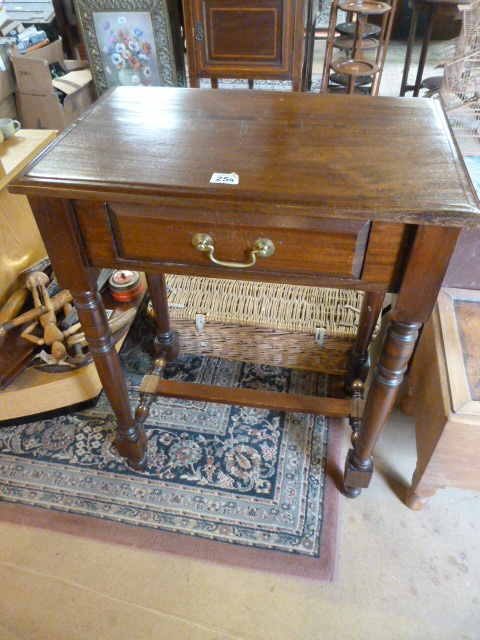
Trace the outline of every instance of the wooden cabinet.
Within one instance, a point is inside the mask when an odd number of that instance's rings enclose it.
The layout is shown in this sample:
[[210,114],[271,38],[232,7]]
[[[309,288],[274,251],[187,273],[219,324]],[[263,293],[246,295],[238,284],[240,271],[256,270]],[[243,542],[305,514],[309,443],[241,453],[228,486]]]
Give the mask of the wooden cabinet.
[[313,5],[318,6],[318,1],[298,0],[183,0],[185,32],[187,45],[187,55],[190,87],[199,87],[199,78],[211,78],[214,87],[219,78],[268,79],[291,80],[293,90],[304,89],[311,69],[311,57],[313,49],[315,11]]
[[478,463],[480,451],[480,374],[479,369],[480,347],[480,293],[476,291],[444,288],[441,293],[431,319],[424,328],[413,361],[402,406],[403,411],[414,416],[416,429],[417,465],[406,500],[408,506],[417,510],[422,508],[437,489],[449,486],[480,491],[480,469]]

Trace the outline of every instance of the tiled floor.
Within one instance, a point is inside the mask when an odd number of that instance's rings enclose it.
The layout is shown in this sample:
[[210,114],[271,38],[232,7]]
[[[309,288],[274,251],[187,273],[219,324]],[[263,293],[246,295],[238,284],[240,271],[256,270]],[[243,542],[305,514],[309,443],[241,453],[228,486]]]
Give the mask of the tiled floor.
[[[415,446],[412,420],[395,411],[380,439],[375,458],[375,474],[370,489],[355,501],[342,500],[338,577],[334,583],[324,584],[140,550],[11,524],[0,524],[0,640],[110,640],[134,639],[171,640],[350,640],[478,640],[480,636],[480,495],[448,488],[439,492],[421,512],[410,511],[401,500],[415,466]],[[403,66],[401,45],[391,45],[392,64]],[[386,86],[392,93],[399,80],[397,71],[388,72]],[[345,447],[349,440],[345,429]],[[315,60],[321,65],[320,53]]]

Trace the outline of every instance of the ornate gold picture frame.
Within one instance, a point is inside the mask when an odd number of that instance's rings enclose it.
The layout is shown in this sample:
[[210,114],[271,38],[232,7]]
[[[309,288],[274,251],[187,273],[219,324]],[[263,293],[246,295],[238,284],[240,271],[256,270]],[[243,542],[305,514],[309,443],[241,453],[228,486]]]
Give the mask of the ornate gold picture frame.
[[177,3],[173,0],[75,0],[82,35],[87,52],[94,83],[98,96],[102,95],[109,88],[120,85],[159,86],[186,86],[186,80],[183,53],[183,40],[180,32]]

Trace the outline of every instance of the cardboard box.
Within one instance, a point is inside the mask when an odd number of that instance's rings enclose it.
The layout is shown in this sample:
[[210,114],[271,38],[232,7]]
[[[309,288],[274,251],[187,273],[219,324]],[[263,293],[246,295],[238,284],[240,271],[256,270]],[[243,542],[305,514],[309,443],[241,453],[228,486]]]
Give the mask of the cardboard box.
[[13,90],[10,78],[6,68],[2,69],[0,64],[0,101],[12,94]]
[[6,47],[0,46],[0,100],[2,100],[9,96],[13,93],[13,76],[11,63],[9,55],[6,51]]
[[18,119],[16,104],[15,99],[13,94],[11,94],[0,100],[0,119],[5,118]]
[[95,100],[95,93],[91,79],[87,84],[66,96],[62,105],[52,87],[52,92],[46,95],[37,95],[17,93],[16,98],[19,120],[24,128],[41,129],[56,129],[61,131],[74,122]]
[[[29,53],[22,55],[16,51],[12,51],[12,61],[17,85],[16,96],[19,119],[24,128],[51,129],[62,130],[76,120],[95,100],[95,93],[88,64],[83,61],[73,60],[65,60],[62,47],[61,38],[51,44]],[[70,73],[57,80],[53,80],[50,72],[49,65],[58,62],[62,68]],[[62,105],[55,90],[60,89],[65,95]]]
[[17,47],[13,48],[11,52],[11,57],[18,91],[22,93],[41,95],[46,94],[51,86],[51,77],[49,66],[57,61],[62,67],[65,59],[63,50],[61,37],[55,42],[30,52],[24,54],[20,54]]

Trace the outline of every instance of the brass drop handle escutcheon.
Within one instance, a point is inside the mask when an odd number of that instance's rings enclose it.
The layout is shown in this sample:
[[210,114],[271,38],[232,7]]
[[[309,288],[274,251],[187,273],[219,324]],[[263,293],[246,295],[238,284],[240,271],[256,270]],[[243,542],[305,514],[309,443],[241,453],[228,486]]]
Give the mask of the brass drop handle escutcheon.
[[199,41],[199,42],[203,41],[204,36],[202,26],[200,20],[197,20],[194,36],[195,40]]
[[210,260],[217,265],[232,268],[239,268],[241,269],[251,267],[255,265],[257,256],[265,258],[273,255],[275,248],[273,243],[271,240],[264,238],[257,239],[250,250],[250,262],[246,263],[242,263],[217,260],[214,256],[214,245],[213,240],[209,235],[198,233],[192,239],[192,243],[195,248],[203,252],[208,252]]

